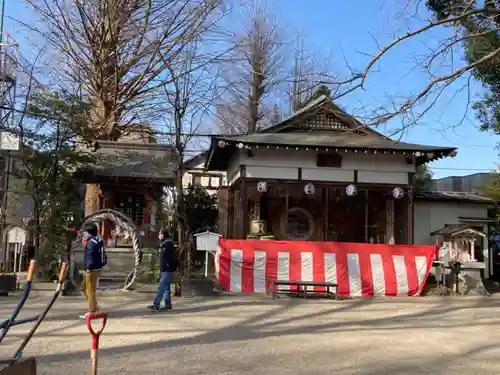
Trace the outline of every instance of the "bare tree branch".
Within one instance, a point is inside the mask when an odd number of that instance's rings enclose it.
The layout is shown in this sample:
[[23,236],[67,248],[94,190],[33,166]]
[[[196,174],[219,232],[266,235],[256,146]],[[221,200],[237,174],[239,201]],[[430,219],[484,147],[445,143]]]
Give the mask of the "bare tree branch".
[[64,61],[63,74],[78,84],[82,84],[84,93],[88,96],[94,108],[93,123],[101,138],[113,140],[128,131],[128,126],[139,118],[145,119],[145,112],[151,112],[155,107],[163,84],[172,80],[168,67],[194,40],[207,40],[216,23],[225,13],[222,0],[202,0],[194,2],[187,0],[170,0],[166,1],[148,0],[27,0],[28,4],[36,11],[42,22],[43,28],[31,29],[44,37],[54,49],[58,51]]

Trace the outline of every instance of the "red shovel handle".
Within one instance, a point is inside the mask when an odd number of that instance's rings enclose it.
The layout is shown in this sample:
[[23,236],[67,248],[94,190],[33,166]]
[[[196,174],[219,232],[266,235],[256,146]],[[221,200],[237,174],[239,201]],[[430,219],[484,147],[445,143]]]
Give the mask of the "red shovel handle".
[[[99,338],[106,325],[108,314],[104,312],[92,312],[87,315],[86,319],[87,327],[92,337],[92,349],[98,349]],[[101,323],[100,328],[96,331],[93,329],[92,324],[92,320],[96,320],[97,319],[101,319]]]

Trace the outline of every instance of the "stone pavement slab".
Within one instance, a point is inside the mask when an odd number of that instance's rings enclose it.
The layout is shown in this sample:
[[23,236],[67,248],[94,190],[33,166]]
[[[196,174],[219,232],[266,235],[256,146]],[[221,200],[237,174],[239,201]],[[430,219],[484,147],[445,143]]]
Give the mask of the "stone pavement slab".
[[[102,296],[100,300],[103,310],[109,312],[109,321],[101,339],[99,375],[156,374],[192,375],[197,374],[241,374],[256,375],[271,374],[360,375],[415,374],[452,375],[498,374],[500,362],[500,300],[491,298],[370,298],[340,301],[324,300],[308,300],[284,298],[274,301],[264,296],[252,295],[224,295],[214,298],[176,299],[174,311],[154,314],[144,309],[151,296],[133,293],[117,296]],[[39,375],[88,374],[90,335],[78,316],[86,307],[81,297],[61,297],[24,352],[26,356],[37,356],[39,363]],[[10,356],[30,328],[30,324],[13,327],[0,347],[0,358]],[[50,298],[48,293],[34,293],[23,312],[23,316],[36,314]],[[0,300],[0,317],[8,317],[18,297],[7,297]]]

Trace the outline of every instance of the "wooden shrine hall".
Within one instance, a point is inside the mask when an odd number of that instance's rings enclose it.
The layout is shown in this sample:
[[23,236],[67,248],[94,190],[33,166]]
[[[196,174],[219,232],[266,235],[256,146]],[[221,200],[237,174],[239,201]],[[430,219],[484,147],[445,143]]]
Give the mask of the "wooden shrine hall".
[[456,148],[411,144],[393,140],[365,126],[339,108],[327,96],[320,96],[290,117],[271,127],[254,134],[234,136],[213,136],[205,168],[210,171],[226,171],[229,188],[227,228],[218,229],[228,238],[243,239],[250,234],[270,235],[279,240],[296,240],[413,244],[414,196],[414,178],[417,166],[445,157],[455,155]]

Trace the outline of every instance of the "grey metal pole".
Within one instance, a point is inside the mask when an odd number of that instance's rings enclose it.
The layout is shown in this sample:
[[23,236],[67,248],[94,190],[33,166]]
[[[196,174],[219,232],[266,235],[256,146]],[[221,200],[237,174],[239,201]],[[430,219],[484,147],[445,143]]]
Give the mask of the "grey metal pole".
[[8,200],[8,191],[10,175],[11,167],[11,158],[10,151],[7,151],[6,164],[5,163],[4,173],[3,196],[0,231],[2,240],[2,244],[4,252],[3,262],[6,268],[7,250],[7,236],[5,232],[6,226],[6,221],[7,215],[6,215]]
[[5,10],[5,0],[1,0],[0,21],[0,43],[2,43],[3,37],[4,20]]
[[[4,233],[4,227],[5,229],[4,220],[4,213],[3,210],[1,215],[2,217],[1,232],[0,232],[2,244],[4,250],[3,263],[6,267],[6,262],[7,248]],[[0,44],[2,43],[3,39],[4,18],[5,14],[5,0],[1,0],[0,15]],[[6,195],[5,184],[5,180],[9,174],[5,174],[4,181],[4,196]],[[5,173],[7,170],[7,163],[5,166]],[[8,162],[9,157],[7,157],[6,163]],[[0,47],[0,53],[1,51],[1,45]],[[7,271],[6,268],[5,271]]]

